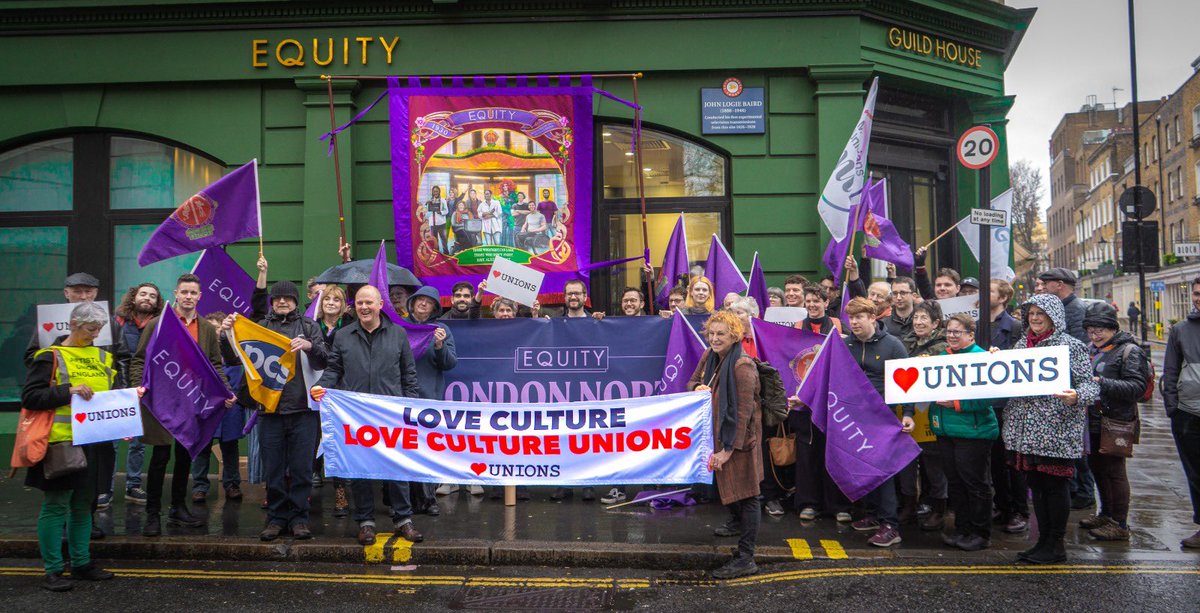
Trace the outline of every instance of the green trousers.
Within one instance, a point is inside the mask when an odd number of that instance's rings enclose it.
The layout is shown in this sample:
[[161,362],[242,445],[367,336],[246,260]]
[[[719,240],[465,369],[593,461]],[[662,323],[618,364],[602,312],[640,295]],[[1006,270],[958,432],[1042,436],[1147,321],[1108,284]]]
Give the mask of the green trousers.
[[92,527],[92,487],[74,490],[54,491],[46,491],[38,519],[37,530],[41,556],[47,573],[56,573],[64,571],[64,562],[62,552],[62,535],[65,527],[72,568],[79,568],[90,563],[89,549]]

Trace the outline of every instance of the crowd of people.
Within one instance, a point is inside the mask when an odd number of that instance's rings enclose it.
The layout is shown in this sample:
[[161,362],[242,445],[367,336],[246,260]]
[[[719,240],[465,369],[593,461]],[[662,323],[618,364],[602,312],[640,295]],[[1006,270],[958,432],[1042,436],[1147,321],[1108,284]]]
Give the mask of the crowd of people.
[[[1111,447],[1110,429],[1138,423],[1138,402],[1147,398],[1155,376],[1145,349],[1120,327],[1116,309],[1102,301],[1087,305],[1074,294],[1075,276],[1059,267],[1041,272],[1035,293],[1017,304],[1010,283],[991,280],[990,338],[976,338],[976,318],[960,313],[944,318],[938,300],[981,292],[978,281],[945,267],[929,274],[920,250],[910,277],[889,267],[887,280],[866,284],[852,255],[845,263],[845,309],[834,277],[812,281],[797,273],[768,291],[769,305],[735,293],[717,298],[713,282],[697,271],[669,291],[669,306],[657,315],[708,315],[702,334],[709,346],[690,380],[690,389],[713,394],[715,447],[709,461],[716,487],[696,486],[693,501],[720,500],[731,516],[714,534],[739,538],[735,556],[713,575],[726,579],[755,573],[754,552],[761,515],[784,516],[789,506],[803,523],[826,517],[870,535],[866,542],[879,548],[896,545],[905,526],[942,534],[945,545],[965,551],[987,549],[994,529],[1021,535],[1036,516],[1037,542],[1018,556],[1029,563],[1050,564],[1066,560],[1064,539],[1072,510],[1099,508],[1078,523],[1098,540],[1128,540],[1130,488],[1122,452]],[[148,341],[159,317],[177,317],[236,394],[214,440],[222,458],[221,487],[228,502],[243,499],[239,442],[248,435],[248,481],[265,484],[263,541],[313,538],[309,515],[312,490],[326,485],[320,460],[313,460],[320,436],[319,415],[308,407],[329,389],[418,398],[443,398],[446,372],[457,365],[455,339],[445,320],[529,317],[605,318],[589,308],[588,286],[578,279],[565,284],[562,309],[530,308],[497,297],[484,312],[484,284],[457,283],[445,311],[436,288],[349,286],[308,283],[307,302],[317,301],[314,320],[303,315],[299,287],[287,280],[268,285],[268,262],[260,257],[252,306],[256,322],[291,339],[291,347],[324,373],[315,381],[298,372],[282,389],[277,409],[267,414],[248,393],[241,366],[228,338],[235,317],[196,311],[202,282],[190,273],[178,277],[168,309],[163,290],[148,282],[129,289],[110,320],[94,303],[100,282],[84,272],[66,277],[64,296],[74,304],[69,333],[44,350],[31,340],[22,403],[26,409],[54,411],[51,449],[71,439],[70,398],[140,384]],[[749,321],[770,306],[802,307],[807,315],[795,328],[841,336],[866,377],[882,397],[886,360],[1060,345],[1070,350],[1070,388],[1051,395],[992,400],[965,400],[893,407],[902,431],[913,432],[918,410],[926,415],[931,435],[912,464],[859,501],[847,500],[825,467],[826,438],[797,397],[787,399],[792,409],[783,425],[764,427],[759,402],[758,354]],[[40,462],[28,471],[26,484],[46,492],[37,526],[48,590],[71,589],[59,543],[65,529],[73,579],[102,580],[113,576],[90,562],[88,543],[105,535],[92,521],[93,513],[113,503],[118,443],[84,445],[88,470],[54,478]],[[163,515],[170,526],[199,527],[206,521],[188,509],[215,496],[208,477],[209,449],[195,462],[148,411],[143,411],[145,435],[128,442],[124,484],[125,503],[145,506],[144,537],[159,537]],[[1200,513],[1200,277],[1192,284],[1193,314],[1172,329],[1167,346],[1161,391],[1188,482],[1197,525]],[[413,516],[440,514],[440,496],[490,494],[477,485],[332,480],[334,517],[353,516],[363,546],[377,541],[375,492],[381,491],[396,533],[413,543],[423,541]],[[436,325],[431,347],[415,358],[404,330],[383,313],[385,300],[406,322]],[[615,312],[624,317],[654,316],[642,288],[627,287],[619,295]],[[794,437],[794,463],[777,467],[764,441],[780,434]],[[627,500],[626,487],[614,487],[601,496],[585,486],[580,499],[613,504]],[[168,510],[161,512],[166,467],[174,457]],[[105,325],[112,325],[112,346],[96,347],[91,343]],[[558,502],[574,497],[574,489],[560,486],[549,497]],[[1200,549],[1200,531],[1182,545]],[[482,231],[502,243],[504,229]],[[518,500],[532,495],[522,486]]]

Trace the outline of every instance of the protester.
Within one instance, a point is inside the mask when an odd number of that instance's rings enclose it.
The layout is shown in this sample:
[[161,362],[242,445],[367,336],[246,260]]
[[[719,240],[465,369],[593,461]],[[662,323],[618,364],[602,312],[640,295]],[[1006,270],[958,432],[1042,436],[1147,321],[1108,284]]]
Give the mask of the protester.
[[[900,474],[901,506],[899,517],[902,524],[910,522],[918,515],[924,515],[919,528],[928,531],[942,530],[948,495],[948,485],[939,447],[936,441],[920,442],[921,455]],[[915,305],[911,316],[912,332],[902,340],[910,357],[925,357],[941,355],[946,352],[947,343],[942,323],[942,313],[938,303],[930,301]],[[918,510],[918,480],[922,485],[920,495],[922,508]]]
[[714,305],[713,286],[711,281],[701,274],[692,278],[687,290],[687,296],[683,308],[684,314],[699,315],[706,315],[714,312]]
[[[147,492],[146,519],[142,532],[143,536],[156,537],[161,535],[161,512],[162,494],[167,464],[171,462],[173,449],[174,457],[169,509],[167,519],[168,525],[195,528],[205,524],[205,520],[192,514],[185,503],[191,466],[191,458],[187,449],[162,426],[150,410],[142,410],[143,442],[152,446],[151,458],[147,478]],[[173,308],[164,312],[162,316],[177,317],[223,380],[228,383],[222,368],[222,358],[217,328],[199,316],[196,309],[201,293],[201,280],[188,272],[178,277],[174,294]],[[141,382],[146,358],[146,349],[157,325],[157,316],[146,324],[130,366],[130,381]],[[139,398],[144,394],[144,388],[138,387]],[[231,398],[226,401],[227,409],[235,400]],[[266,262],[260,258],[260,270]]]
[[1070,511],[1069,481],[1074,473],[1075,461],[1084,455],[1083,440],[1086,419],[1084,408],[1096,401],[1099,389],[1092,377],[1086,347],[1067,332],[1063,303],[1053,295],[1039,294],[1032,297],[1022,305],[1021,317],[1026,331],[1013,348],[1067,346],[1070,351],[1070,388],[1052,395],[1010,398],[1004,413],[1003,436],[1010,463],[1025,472],[1033,495],[1033,504],[1040,534],[1036,545],[1020,553],[1019,558],[1028,562],[1042,564],[1058,563],[1066,559],[1064,539]]
[[674,313],[676,309],[682,309],[688,295],[687,286],[676,286],[671,289],[668,295],[668,308],[660,310],[659,315],[665,318],[670,318]]
[[689,390],[708,391],[712,393],[714,452],[709,461],[709,469],[715,473],[714,479],[721,502],[730,510],[731,518],[713,532],[718,536],[740,536],[736,553],[731,561],[711,573],[718,579],[728,579],[757,573],[754,555],[758,528],[760,520],[759,485],[763,479],[762,456],[760,452],[761,412],[757,399],[758,373],[753,359],[742,354],[740,340],[744,335],[742,322],[729,311],[714,313],[707,321],[705,331],[710,346],[701,359],[689,382]]
[[597,319],[603,319],[605,313],[599,312],[593,312],[585,307],[588,297],[587,285],[583,281],[576,279],[571,279],[564,284],[564,309],[561,316],[569,318],[582,318],[591,317]]
[[829,303],[829,311],[831,316],[838,318],[840,314],[841,302],[841,290],[834,281],[833,275],[827,275],[821,279],[819,285],[825,290]]
[[[929,407],[930,428],[937,437],[937,444],[948,485],[949,498],[953,505],[955,533],[943,536],[945,544],[967,551],[976,551],[990,547],[993,495],[990,476],[990,455],[993,442],[999,435],[999,427],[989,400],[951,400],[936,402]],[[985,352],[975,342],[975,319],[966,313],[952,315],[945,324],[947,343],[945,355]]]
[[[1028,526],[1029,510],[1028,506],[1029,494],[1024,472],[1015,469],[1007,463],[1003,441],[997,438],[992,447],[992,466],[991,470],[997,523],[1003,525],[1005,532],[1013,534],[1025,531]],[[991,347],[1001,350],[1011,349],[1021,333],[1020,326],[1005,308],[1014,296],[1013,286],[1004,280],[992,280],[991,284]],[[1004,409],[1008,399],[992,400],[992,408],[998,421],[1002,426]]]
[[958,296],[978,295],[980,291],[978,280],[974,277],[964,277],[959,286]]
[[732,305],[742,298],[741,294],[734,292],[728,292],[724,297],[722,303],[722,309],[728,309],[732,307]]
[[[874,304],[866,298],[856,297],[847,304],[846,311],[849,321],[851,334],[844,338],[851,353],[880,396],[884,396],[883,386],[885,362],[891,359],[905,359],[908,355],[901,341],[890,335],[876,322]],[[865,497],[867,516],[851,524],[856,531],[875,532],[867,541],[873,546],[887,547],[901,542],[897,509],[895,478],[891,477]],[[911,406],[905,406],[903,411],[902,426],[904,432],[911,432],[914,426]]]
[[1142,349],[1131,334],[1120,330],[1116,310],[1110,304],[1098,303],[1090,308],[1082,323],[1091,341],[1090,351],[1093,365],[1093,377],[1099,387],[1099,400],[1088,407],[1088,424],[1091,448],[1085,451],[1099,491],[1101,503],[1097,514],[1080,522],[1080,526],[1089,530],[1089,534],[1098,540],[1129,540],[1130,534],[1127,523],[1130,498],[1130,487],[1126,471],[1126,458],[1121,455],[1101,453],[1102,419],[1133,423],[1138,420],[1138,400],[1146,389],[1148,373],[1143,365],[1148,363]]
[[739,297],[726,308],[742,321],[744,333],[740,343],[742,348],[743,354],[756,359],[758,355],[751,325],[751,319],[759,317],[759,308],[756,300],[752,297]]
[[306,291],[307,303],[311,304],[326,288],[326,284],[316,282],[316,277],[310,277],[307,282]]
[[803,275],[794,274],[787,277],[784,283],[783,296],[783,306],[801,308],[804,306],[804,289],[811,284]]
[[620,301],[621,313],[625,316],[640,316],[644,315],[645,300],[643,292],[639,289],[634,287],[626,287],[622,292]]
[[784,290],[777,287],[768,287],[767,291],[769,304],[768,307],[777,307],[784,306]]
[[928,252],[924,246],[914,251],[914,266],[913,277],[921,296],[924,300],[952,298],[959,294],[961,277],[957,271],[949,268],[942,268],[938,270],[931,287],[925,261]]
[[826,292],[823,287],[816,285],[809,285],[804,288],[804,304],[807,314],[805,319],[794,324],[794,328],[806,329],[819,334],[827,334],[834,330],[839,334],[843,333],[841,320],[828,315],[829,302]]
[[[1188,484],[1193,511],[1192,523],[1200,525],[1200,370],[1192,366],[1200,363],[1200,276],[1191,282],[1192,310],[1184,321],[1178,322],[1171,327],[1165,352],[1161,390],[1166,413],[1171,421],[1171,430]],[[1200,530],[1180,543],[1186,548],[1200,549]]]
[[[227,501],[240,501],[243,497],[241,490],[239,441],[243,436],[243,429],[245,425],[245,411],[241,405],[235,404],[227,410],[215,435],[219,442],[222,485],[225,492]],[[192,462],[192,502],[196,504],[206,504],[210,489],[209,470],[212,454],[211,445],[207,445]],[[237,361],[224,360],[223,372],[236,390],[241,384],[243,367]],[[218,311],[204,315],[207,321],[217,327],[223,342],[226,331],[219,329],[227,315]]]
[[[310,392],[315,401],[324,398],[325,388],[400,397],[419,398],[421,393],[412,352],[405,329],[381,316],[382,297],[378,289],[368,285],[361,288],[355,296],[355,308],[359,320],[339,331],[331,348],[324,373]],[[354,501],[353,517],[359,524],[358,543],[365,546],[376,543],[374,482],[369,480],[354,480],[351,485]],[[395,530],[409,542],[421,542],[423,538],[413,525],[409,483],[405,481],[391,481],[387,483]]]
[[[316,322],[322,334],[322,339],[328,351],[332,348],[334,339],[338,331],[353,320],[347,309],[345,290],[335,285],[328,285],[322,295],[319,315]],[[332,515],[336,518],[347,517],[349,510],[349,499],[347,493],[347,482],[339,477],[334,480],[334,504]],[[314,481],[314,488],[317,487],[318,479],[323,477],[323,456],[315,460]]]
[[516,317],[517,307],[516,303],[510,299],[504,298],[496,298],[492,303],[491,308],[494,319],[513,319]]
[[892,310],[889,316],[883,319],[883,323],[889,334],[902,339],[911,333],[912,325],[911,320],[915,303],[914,300],[917,296],[917,289],[915,281],[909,277],[894,277],[890,283],[891,289]]
[[[793,396],[788,399],[790,410],[786,423],[788,429],[795,434],[796,462],[794,466],[794,487],[793,505],[801,521],[813,521],[823,514],[833,515],[838,523],[852,522],[851,503],[830,475],[826,467],[826,434],[813,425],[811,410]],[[824,292],[819,286],[808,286],[814,289]]]
[[[54,421],[49,432],[47,458],[76,450],[71,442],[73,437],[71,399],[75,395],[89,401],[95,393],[112,390],[116,375],[114,355],[91,344],[109,322],[103,309],[92,301],[83,301],[72,309],[69,325],[70,333],[50,347],[36,351],[21,394],[22,406],[31,411],[54,411]],[[44,496],[37,522],[38,544],[45,571],[42,587],[50,591],[61,592],[71,590],[78,579],[93,581],[113,579],[113,573],[100,568],[92,562],[89,549],[93,527],[92,512],[97,482],[108,479],[96,457],[103,448],[110,452],[113,444],[106,442],[83,446],[82,453],[88,459],[86,468],[54,478],[46,478],[46,458],[28,469],[25,486],[43,490]],[[71,566],[70,579],[64,577],[63,542],[65,533]]]
[[867,290],[866,296],[873,302],[876,308],[876,319],[879,320],[886,326],[886,320],[890,319],[892,312],[892,303],[891,288],[888,282],[877,282],[871,283]]
[[[389,285],[389,299],[395,312],[402,317],[407,316],[407,306],[409,294],[409,288],[401,285]],[[355,296],[357,291],[361,286],[354,288]]]
[[481,310],[480,291],[486,288],[486,281],[482,281],[477,291],[469,282],[458,282],[452,287],[451,308],[439,317],[443,320],[476,320],[481,318]]
[[[130,289],[126,294],[121,304],[116,310],[116,326],[112,333],[121,335],[124,348],[135,348],[147,323],[162,312],[165,302],[158,287],[154,283],[144,282]],[[128,504],[146,505],[146,493],[142,485],[142,477],[145,455],[145,447],[140,437],[135,437],[128,442],[125,483],[125,499]],[[109,488],[109,500],[115,484],[116,465],[114,461],[112,483]]]
[[[423,286],[409,298],[407,322],[419,324],[428,324],[436,326],[432,344],[416,362],[418,382],[421,392],[420,398],[440,400],[444,398],[445,388],[444,372],[453,369],[457,364],[457,355],[453,335],[447,326],[437,320],[441,313],[440,295],[435,287]],[[458,490],[458,485],[440,485],[426,483],[422,485],[424,496],[414,507],[423,509],[427,514],[435,516],[440,513],[434,494],[447,495]],[[470,488],[472,495],[483,495],[483,488],[475,484]],[[456,289],[471,291],[471,284],[459,284]],[[485,192],[485,197],[490,196],[490,192]]]

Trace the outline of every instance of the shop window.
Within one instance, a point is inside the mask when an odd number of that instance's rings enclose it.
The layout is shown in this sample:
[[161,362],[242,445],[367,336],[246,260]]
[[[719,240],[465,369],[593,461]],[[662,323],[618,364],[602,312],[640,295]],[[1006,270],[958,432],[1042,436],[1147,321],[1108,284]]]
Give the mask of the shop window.
[[642,130],[642,168],[637,168],[633,147],[633,130],[630,126],[604,125],[601,134],[603,169],[603,197],[611,199],[638,198],[638,173],[642,174],[646,198],[722,197],[726,192],[726,161],[724,157],[699,145],[669,134],[647,129]]
[[[99,298],[118,305],[127,288],[143,281],[153,281],[169,293],[176,277],[192,268],[197,254],[178,257],[141,269],[135,260],[149,234],[185,199],[220,177],[225,167],[209,157],[175,144],[129,134],[89,132],[24,144],[0,152],[0,257],[6,264],[0,280],[0,409],[15,409],[25,374],[22,356],[36,324],[36,305],[63,302],[62,281],[69,272],[89,272],[101,281]],[[75,169],[106,169],[110,172],[75,172]]]

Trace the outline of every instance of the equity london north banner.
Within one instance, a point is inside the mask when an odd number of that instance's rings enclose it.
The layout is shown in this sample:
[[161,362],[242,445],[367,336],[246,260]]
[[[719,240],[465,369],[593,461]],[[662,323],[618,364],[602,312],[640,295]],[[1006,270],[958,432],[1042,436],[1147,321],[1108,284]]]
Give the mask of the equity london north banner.
[[413,399],[330,390],[320,402],[323,435],[321,444],[326,472],[330,477],[489,485],[590,485],[711,483],[712,476],[706,462],[713,451],[710,393],[689,392],[649,398],[553,404],[484,404]]
[[578,276],[590,264],[592,156],[592,90],[557,78],[513,79],[513,85],[484,86],[458,79],[431,79],[426,85],[416,78],[389,78],[389,96],[397,261],[444,294],[458,281],[480,282],[498,256],[548,274],[542,292],[561,292],[565,282]]

